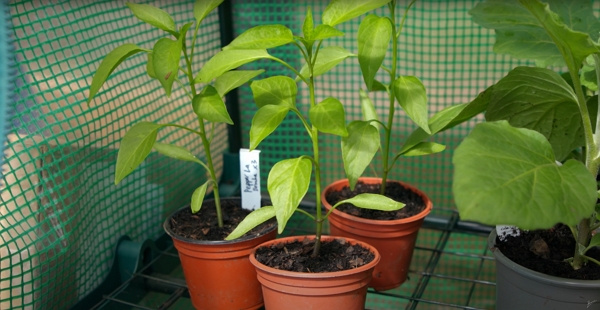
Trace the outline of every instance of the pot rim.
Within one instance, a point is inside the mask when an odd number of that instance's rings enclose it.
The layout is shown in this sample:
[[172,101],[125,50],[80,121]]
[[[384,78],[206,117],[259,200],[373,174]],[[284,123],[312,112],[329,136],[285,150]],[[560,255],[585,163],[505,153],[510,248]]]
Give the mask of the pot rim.
[[[259,238],[277,229],[277,225],[274,225],[269,229],[260,235],[253,237],[249,236],[243,237],[233,240],[216,240],[212,241],[208,240],[199,240],[187,238],[181,236],[177,234],[171,229],[170,224],[170,220],[173,216],[175,214],[185,209],[190,207],[190,204],[178,209],[172,213],[167,217],[163,223],[163,228],[168,235],[172,238],[187,243],[199,245],[228,245],[240,243]],[[225,197],[220,200],[237,200],[241,201],[241,197]],[[203,202],[214,201],[214,198],[204,200]]]
[[582,280],[563,278],[549,275],[526,268],[514,262],[502,254],[500,250],[494,246],[497,234],[496,229],[493,229],[491,233],[488,236],[488,248],[492,253],[497,262],[501,263],[507,267],[520,275],[535,281],[555,286],[571,288],[596,288],[600,287],[600,280]]
[[300,235],[298,236],[292,236],[281,238],[279,238],[265,242],[259,245],[253,249],[249,257],[251,263],[257,268],[269,273],[288,277],[297,278],[319,279],[328,278],[337,278],[363,272],[373,268],[379,263],[381,256],[375,247],[374,247],[369,244],[356,239],[336,236],[324,235],[321,236],[321,240],[327,240],[344,239],[348,242],[358,244],[368,249],[376,255],[373,260],[367,264],[353,269],[331,272],[314,273],[296,272],[277,269],[264,265],[256,260],[255,255],[257,249],[272,244],[292,241],[300,241],[305,238],[315,239],[316,235]]
[[[392,180],[388,180],[388,182],[396,182],[416,193],[423,198],[425,205],[425,209],[416,215],[407,218],[392,220],[378,220],[361,218],[338,210],[337,208],[333,210],[332,214],[354,221],[374,225],[384,225],[389,226],[414,222],[423,219],[431,212],[433,205],[429,197],[423,192],[410,184],[400,181]],[[348,179],[340,179],[331,183],[325,187],[321,194],[321,201],[326,210],[329,211],[332,207],[325,198],[326,194],[330,191],[333,186],[342,183],[349,183]],[[371,183],[381,183],[382,178],[372,177],[361,177],[358,181],[379,181]]]

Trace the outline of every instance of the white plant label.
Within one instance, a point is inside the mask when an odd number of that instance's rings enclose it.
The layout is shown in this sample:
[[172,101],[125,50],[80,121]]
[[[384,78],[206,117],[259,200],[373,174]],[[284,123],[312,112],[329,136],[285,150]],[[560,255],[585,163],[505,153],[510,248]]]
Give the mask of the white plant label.
[[496,228],[497,236],[499,237],[500,241],[504,241],[505,240],[507,236],[511,236],[515,237],[520,235],[520,231],[518,227],[514,226],[502,225],[497,225]]
[[240,169],[241,187],[242,209],[255,210],[261,207],[260,178],[259,156],[260,152],[259,150],[240,149]]

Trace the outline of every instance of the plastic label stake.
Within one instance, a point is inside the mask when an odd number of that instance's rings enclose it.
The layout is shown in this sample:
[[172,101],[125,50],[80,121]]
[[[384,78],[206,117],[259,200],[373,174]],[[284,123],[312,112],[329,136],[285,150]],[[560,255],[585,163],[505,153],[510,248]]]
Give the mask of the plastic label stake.
[[260,178],[259,156],[260,152],[259,150],[240,149],[240,169],[241,187],[242,209],[255,210],[261,207]]

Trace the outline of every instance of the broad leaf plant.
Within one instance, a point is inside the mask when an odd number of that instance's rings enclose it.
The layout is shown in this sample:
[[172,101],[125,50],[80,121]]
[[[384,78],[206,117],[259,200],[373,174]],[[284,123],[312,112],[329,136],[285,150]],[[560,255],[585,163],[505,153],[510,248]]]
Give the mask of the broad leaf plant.
[[[493,52],[510,55],[515,58],[535,61],[536,67],[518,66],[487,90],[481,101],[482,105],[487,106],[486,122],[477,125],[456,150],[453,160],[455,167],[453,190],[456,203],[462,218],[492,225],[515,225],[522,229],[548,229],[561,222],[570,227],[577,244],[569,261],[574,269],[579,269],[589,261],[600,263],[585,254],[590,248],[600,245],[600,234],[591,235],[600,225],[596,203],[598,196],[596,179],[600,162],[600,119],[597,112],[600,102],[597,95],[600,75],[600,21],[593,15],[592,1],[578,0],[567,1],[549,0],[544,3],[537,0],[486,0],[469,11],[475,22],[483,27],[495,30],[496,38]],[[555,71],[567,71],[562,76]]]

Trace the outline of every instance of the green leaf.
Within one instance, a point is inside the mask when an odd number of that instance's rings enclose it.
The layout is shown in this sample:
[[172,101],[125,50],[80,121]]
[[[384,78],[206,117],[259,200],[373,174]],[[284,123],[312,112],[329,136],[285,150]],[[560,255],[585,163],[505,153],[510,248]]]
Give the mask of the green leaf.
[[297,84],[292,78],[285,76],[275,76],[264,79],[253,81],[250,85],[256,105],[260,108],[266,105],[281,105],[291,109],[296,107]]
[[310,6],[308,6],[302,28],[303,34],[305,40],[313,40],[314,32],[314,22],[313,17],[312,10]]
[[558,160],[562,161],[572,150],[585,144],[583,128],[577,102],[577,98],[573,90],[560,75],[549,69],[533,67],[517,67],[511,71],[495,85],[486,114],[486,120],[490,121],[501,120],[507,120],[514,127],[533,129],[543,134],[550,143]]
[[583,218],[592,215],[596,201],[596,184],[595,179],[581,162],[574,160],[568,160],[561,166],[557,165],[551,146],[543,135],[533,130],[514,128],[505,121],[482,123],[476,126],[456,150],[453,161],[455,167],[453,189],[456,204],[463,220],[472,220],[491,225],[514,225],[528,230],[549,228],[559,222],[569,225],[575,225]]
[[364,80],[368,90],[372,90],[375,76],[382,64],[388,49],[392,33],[392,24],[388,17],[379,17],[376,15],[372,14],[366,16],[360,24],[358,31],[358,58]]
[[344,33],[336,29],[331,26],[321,24],[323,25],[319,25],[314,29],[314,33],[313,40],[316,41],[322,40],[333,37],[344,36]]
[[160,38],[155,44],[153,50],[153,66],[155,74],[157,78],[165,90],[166,95],[170,97],[173,83],[177,77],[178,73],[180,56],[181,55],[182,47],[179,41],[175,41],[167,38]]
[[214,85],[219,94],[223,97],[232,90],[236,88],[241,86],[265,71],[261,69],[259,70],[238,70],[226,72],[220,76],[216,78]]
[[[367,93],[364,90],[360,89],[359,92],[361,102],[361,106],[363,118],[363,120],[367,121],[372,120],[379,120],[377,113],[373,104]],[[376,128],[378,132],[379,132],[381,125],[377,122],[370,122],[370,124]]]
[[274,48],[280,46],[293,42],[293,35],[290,29],[283,25],[274,24],[272,25],[262,25],[251,28],[247,30],[234,39],[231,43],[223,48],[223,50],[231,50],[235,49],[240,50],[250,50]]
[[[600,246],[600,234],[596,233],[591,239],[587,249],[589,250],[590,249],[597,246]],[[587,253],[587,250],[586,251]]]
[[199,94],[194,97],[192,103],[194,112],[200,117],[211,122],[220,122],[232,125],[233,121],[230,117],[225,104],[221,96],[213,86],[207,85]]
[[258,147],[261,141],[271,134],[281,123],[289,111],[289,107],[282,105],[265,105],[257,111],[252,120],[252,124],[250,130],[250,149],[253,150]]
[[591,55],[587,57],[582,69],[580,75],[581,84],[589,89],[593,91],[598,91],[597,78],[597,74],[595,68],[595,59]]
[[[340,63],[340,62],[349,57],[356,56],[356,55],[349,52],[343,48],[338,46],[331,46],[327,47],[321,48],[317,57],[313,70],[313,76],[315,77],[323,74],[327,72]],[[307,79],[308,79],[309,70],[307,65],[305,64],[300,71],[300,75]]]
[[126,59],[131,56],[144,50],[138,46],[134,44],[123,44],[110,52],[102,61],[93,77],[90,87],[87,103],[89,104],[93,98],[99,90],[116,67]]
[[332,0],[326,8],[322,16],[322,20],[324,24],[332,26],[345,22],[382,6],[391,1],[389,0]]
[[266,50],[262,49],[263,50],[229,50],[221,51],[214,55],[209,61],[205,63],[198,75],[195,79],[193,83],[207,83],[226,72],[234,69],[251,62],[260,59],[273,59],[275,58],[268,54]]
[[408,116],[420,127],[427,133],[431,133],[428,123],[427,99],[425,86],[421,82],[419,79],[413,76],[401,76],[395,80],[393,84],[395,97]]
[[341,102],[335,98],[329,97],[318,104],[310,108],[309,113],[309,118],[312,124],[320,131],[344,137],[348,135],[346,128],[345,115],[344,108]]
[[381,82],[377,80],[374,80],[373,82],[372,89],[369,91],[387,91],[388,89],[386,85],[385,85]]
[[117,184],[142,163],[151,151],[156,139],[158,131],[163,125],[146,122],[139,122],[132,126],[125,135],[121,141],[120,147],[118,153],[115,171],[115,184]]
[[575,1],[547,0],[550,6],[537,1],[517,1],[489,0],[479,4],[469,12],[475,22],[486,28],[495,29],[497,38],[494,48],[495,53],[507,54],[519,59],[534,59],[539,67],[554,66],[562,66],[566,64],[563,55],[568,56],[567,60],[573,68],[578,68],[584,58],[591,53],[599,51],[590,38],[597,40],[600,29],[600,23],[594,15],[591,2],[580,0]]
[[197,25],[199,25],[206,16],[213,10],[221,4],[224,0],[196,0],[194,4],[193,12],[196,20]]
[[201,210],[202,205],[207,189],[207,187],[210,181],[208,181],[196,189],[193,193],[191,200],[191,209],[192,213],[196,213]]
[[157,79],[157,76],[154,70],[152,57],[152,53],[147,53],[148,57],[148,60],[146,65],[146,69],[147,73],[150,78]]
[[134,15],[139,19],[157,28],[161,29],[170,33],[177,37],[178,35],[173,18],[166,12],[160,9],[150,5],[142,4],[137,4],[129,2],[126,2],[126,4],[131,10]]
[[267,183],[269,193],[275,209],[278,226],[278,233],[283,233],[287,222],[297,208],[309,188],[312,169],[312,164],[310,160],[303,157],[283,160],[273,166],[269,174]]
[[372,160],[380,146],[380,139],[378,130],[368,122],[362,121],[353,121],[348,126],[348,136],[342,138],[341,144],[342,150],[342,156],[344,163],[344,167],[349,183],[351,189],[353,190],[359,178]]
[[233,240],[238,238],[244,235],[249,231],[272,218],[276,216],[275,210],[273,206],[265,206],[260,208],[253,211],[245,217],[243,221],[224,239],[227,240]]
[[400,153],[397,155],[410,156],[420,156],[432,154],[441,152],[445,150],[446,146],[432,142],[421,142],[409,149],[408,151]]
[[193,155],[190,151],[183,147],[175,145],[162,143],[156,141],[153,146],[155,150],[164,155],[174,159],[185,161],[194,162],[198,163],[203,164],[200,160]]
[[352,204],[357,207],[365,209],[377,210],[384,211],[394,211],[403,208],[405,204],[394,200],[385,196],[377,194],[363,193],[348,199],[339,202],[335,205],[340,205],[344,203],[348,203]]

